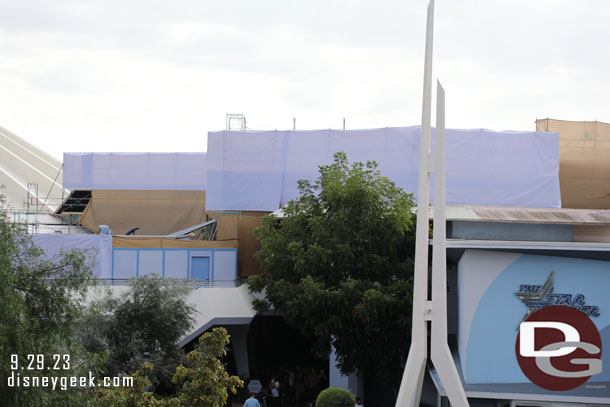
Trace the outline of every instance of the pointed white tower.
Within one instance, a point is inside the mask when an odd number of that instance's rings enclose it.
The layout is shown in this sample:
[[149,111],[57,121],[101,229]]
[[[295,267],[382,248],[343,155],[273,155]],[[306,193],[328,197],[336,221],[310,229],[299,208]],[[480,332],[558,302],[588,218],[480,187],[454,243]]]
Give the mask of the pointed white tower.
[[[431,150],[431,91],[434,9],[434,0],[430,0],[427,17],[426,42],[419,171],[417,206],[416,252],[415,259],[412,328],[412,342],[397,401],[397,407],[414,407],[419,405],[424,374],[428,357],[428,330],[430,326],[430,358],[437,371],[453,407],[463,407],[469,405],[447,342],[447,294],[446,271],[445,160],[445,94],[440,82],[437,82],[437,120],[434,155]],[[430,185],[431,174],[435,174],[433,231],[432,288],[431,299],[428,293],[428,249]]]

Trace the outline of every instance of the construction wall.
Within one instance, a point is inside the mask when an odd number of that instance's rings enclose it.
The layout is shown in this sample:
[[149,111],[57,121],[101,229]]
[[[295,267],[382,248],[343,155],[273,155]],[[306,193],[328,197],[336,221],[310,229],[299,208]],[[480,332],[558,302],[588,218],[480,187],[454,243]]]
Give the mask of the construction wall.
[[157,238],[125,236],[114,236],[112,243],[112,248],[186,248],[238,248],[238,240],[213,241],[201,240],[184,240]]
[[242,213],[241,215],[233,214],[217,214],[218,221],[217,238],[218,241],[224,241],[230,239],[238,239],[239,243],[238,258],[238,276],[248,276],[261,273],[257,262],[254,258],[254,254],[260,249],[260,244],[254,236],[254,228],[262,225],[262,216],[269,212],[264,212],[250,211],[246,214]]
[[137,227],[141,228],[135,233],[146,235],[165,235],[205,222],[205,191],[138,190],[93,190],[91,199],[81,217],[81,224],[94,232],[99,232],[99,224],[108,225],[114,235],[124,234],[131,229]]
[[[235,131],[209,132],[208,137],[207,166],[207,198],[206,206],[208,210],[273,211],[285,205],[291,200],[299,197],[298,180],[304,179],[313,180],[319,177],[319,166],[331,163],[335,152],[344,151],[351,162],[375,160],[382,175],[387,176],[406,192],[417,192],[420,126],[412,127],[352,130],[278,131]],[[560,207],[559,177],[559,137],[557,133],[533,132],[498,132],[482,129],[463,130],[447,128],[446,139],[447,204],[460,204],[533,207]]]
[[233,282],[237,276],[237,249],[233,248],[116,248],[112,249],[112,278],[126,279],[155,274],[159,276],[186,279],[193,279],[201,281],[218,281]]
[[44,251],[44,258],[50,260],[56,260],[62,251],[78,250],[83,252],[92,268],[94,276],[100,278],[110,278],[112,273],[112,250],[113,240],[111,236],[99,235],[87,235],[79,234],[75,235],[53,234],[37,234],[31,235],[33,243]]
[[64,169],[63,186],[67,189],[77,189],[92,190],[96,189],[151,190],[206,190],[206,178],[207,152],[200,153],[64,153]]
[[578,122],[547,119],[536,120],[536,131],[559,132],[560,136],[559,148],[560,154],[559,160],[560,168],[559,175],[562,207],[569,208],[604,209],[610,209],[610,124],[601,122]]
[[262,225],[262,214],[258,216],[240,216],[238,227],[239,250],[238,251],[238,276],[248,276],[261,273],[258,262],[254,259],[254,255],[260,248],[260,243],[254,236],[253,232],[254,228]]
[[238,239],[238,230],[239,220],[240,216],[233,214],[218,214],[217,217],[217,231],[216,240],[221,241],[225,240]]

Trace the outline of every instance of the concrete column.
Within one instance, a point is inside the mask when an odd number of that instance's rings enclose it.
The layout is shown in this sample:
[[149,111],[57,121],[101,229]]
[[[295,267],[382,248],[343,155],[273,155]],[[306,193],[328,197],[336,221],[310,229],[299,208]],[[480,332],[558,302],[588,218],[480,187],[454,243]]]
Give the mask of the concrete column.
[[331,344],[331,353],[329,359],[329,386],[334,387],[341,388],[350,391],[355,397],[362,396],[360,393],[359,379],[357,373],[353,372],[346,376],[342,374],[340,370],[336,366],[337,361],[334,346],[333,348]]

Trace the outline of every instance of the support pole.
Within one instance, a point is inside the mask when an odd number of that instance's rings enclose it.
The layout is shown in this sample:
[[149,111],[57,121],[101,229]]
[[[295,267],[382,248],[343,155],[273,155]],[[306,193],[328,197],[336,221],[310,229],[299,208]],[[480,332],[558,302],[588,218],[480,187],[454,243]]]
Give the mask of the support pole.
[[[446,272],[445,157],[445,93],[439,82],[437,86],[437,127],[434,156],[431,152],[430,138],[431,130],[431,88],[434,6],[434,0],[430,0],[427,15],[427,23],[421,134],[417,205],[416,248],[415,256],[412,329],[412,341],[397,400],[396,407],[415,407],[419,405],[428,352],[428,322],[431,326],[431,360],[437,371],[453,407],[465,407],[469,405],[447,342],[447,295]],[[432,272],[432,299],[428,294],[428,255],[430,174],[435,173],[434,234],[434,242]],[[429,161],[434,158],[434,167]]]
[[434,213],[432,276],[432,294],[433,312],[431,326],[431,358],[452,406],[468,406],[468,402],[458,373],[447,342],[447,289],[446,240],[446,209],[445,126],[445,93],[441,84],[437,81],[437,100],[435,146],[434,156],[435,160]]
[[416,237],[416,248],[414,272],[413,312],[411,345],[397,400],[397,407],[418,406],[419,404],[428,351],[427,338],[427,319],[424,315],[429,315],[430,309],[428,302],[428,254],[430,167],[429,163],[430,149],[431,117],[431,87],[434,8],[434,0],[430,0],[427,11],[427,21],[422,114],[422,121],[420,145],[417,206]]

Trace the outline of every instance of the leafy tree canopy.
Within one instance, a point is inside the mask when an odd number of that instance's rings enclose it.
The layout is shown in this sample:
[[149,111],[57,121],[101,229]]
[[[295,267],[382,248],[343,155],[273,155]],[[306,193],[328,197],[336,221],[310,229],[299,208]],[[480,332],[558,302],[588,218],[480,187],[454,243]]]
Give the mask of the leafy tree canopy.
[[129,289],[118,297],[109,292],[99,300],[91,304],[79,332],[80,342],[86,345],[90,352],[105,352],[108,356],[105,373],[110,376],[136,371],[146,361],[155,367],[149,375],[154,391],[166,394],[174,393],[172,378],[176,366],[184,361],[184,353],[178,344],[191,327],[194,308],[186,301],[191,288],[180,281],[155,277],[144,276],[130,281]]
[[12,375],[28,376],[41,375],[39,370],[21,370],[29,365],[28,355],[44,355],[44,367],[54,365],[53,355],[70,355],[70,372],[59,370],[45,370],[44,376],[78,375],[88,370],[96,370],[90,362],[96,359],[77,346],[74,336],[75,324],[82,314],[82,306],[92,274],[92,256],[87,256],[81,251],[68,251],[53,259],[47,258],[42,250],[33,244],[22,225],[10,222],[6,211],[4,197],[0,195],[0,375],[0,406],[14,406],[81,405],[85,392],[54,392],[46,388],[27,388],[8,385],[8,378]]
[[227,402],[229,392],[235,395],[239,388],[243,387],[244,383],[238,376],[231,376],[226,372],[225,367],[221,362],[220,358],[226,356],[230,339],[225,328],[218,327],[200,337],[198,348],[189,353],[186,357],[186,364],[177,367],[173,379],[174,383],[183,385],[178,398],[184,406],[195,407],[213,407],[224,406]]
[[413,203],[412,195],[403,191],[387,178],[381,175],[375,162],[349,164],[345,152],[335,153],[333,164],[319,166],[319,177],[314,182],[299,180],[300,197],[288,203],[282,219],[266,216],[255,234],[262,244],[256,255],[263,271],[261,275],[250,278],[249,285],[253,292],[265,292],[265,299],[253,302],[259,312],[271,307],[281,312],[286,321],[306,334],[315,336],[317,352],[328,351],[330,343],[335,347],[339,367],[344,374],[357,369],[370,372],[392,382],[399,381],[402,373],[401,362],[406,360],[410,342],[415,216],[412,212]]
[[181,385],[181,389],[175,397],[159,399],[150,391],[152,383],[147,377],[153,370],[152,364],[144,363],[134,375],[134,385],[130,387],[98,388],[88,406],[93,407],[221,407],[226,405],[229,393],[235,394],[244,383],[238,376],[229,376],[219,359],[226,354],[226,350],[229,343],[229,336],[225,328],[219,327],[201,336],[198,347],[186,356],[186,363],[177,367],[173,379],[175,384]]

